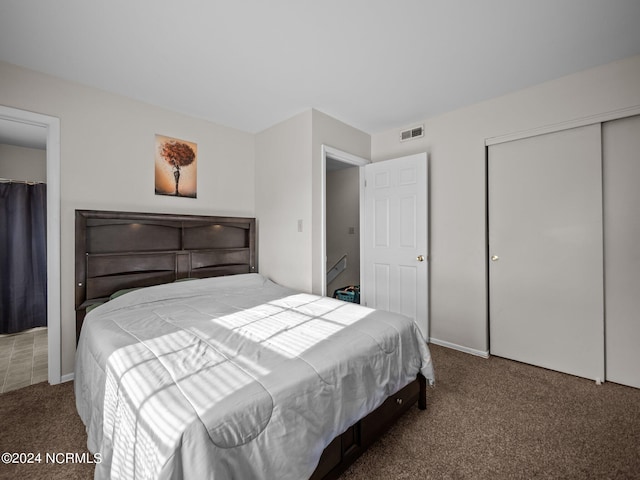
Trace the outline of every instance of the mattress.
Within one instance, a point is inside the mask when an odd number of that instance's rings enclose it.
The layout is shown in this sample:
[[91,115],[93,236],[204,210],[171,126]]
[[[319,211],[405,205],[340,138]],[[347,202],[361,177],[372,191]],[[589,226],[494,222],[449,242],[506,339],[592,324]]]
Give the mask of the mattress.
[[415,323],[403,316],[285,288],[256,273],[159,285],[126,293],[90,311],[85,318],[76,353],[75,386],[77,410],[87,429],[89,451],[102,454],[95,471],[95,479],[303,479],[311,476],[325,447],[336,437],[422,373],[430,384],[434,379],[430,353]]

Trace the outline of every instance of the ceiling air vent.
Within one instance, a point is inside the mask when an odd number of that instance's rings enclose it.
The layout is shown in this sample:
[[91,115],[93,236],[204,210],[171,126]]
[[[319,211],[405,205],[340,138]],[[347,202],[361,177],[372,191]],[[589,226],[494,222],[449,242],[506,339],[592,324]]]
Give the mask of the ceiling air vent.
[[406,141],[425,136],[424,135],[424,126],[420,125],[401,131],[400,141]]

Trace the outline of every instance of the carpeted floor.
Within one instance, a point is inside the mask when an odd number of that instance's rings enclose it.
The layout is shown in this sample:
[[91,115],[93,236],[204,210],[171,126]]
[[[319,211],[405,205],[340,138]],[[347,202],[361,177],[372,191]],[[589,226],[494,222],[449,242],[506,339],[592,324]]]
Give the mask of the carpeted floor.
[[[75,453],[87,453],[85,429],[76,411],[72,382],[51,386],[45,382],[5,393],[0,395],[0,456],[6,452],[15,453],[40,454],[40,463],[33,459],[35,463],[17,464],[0,462],[0,479],[40,479],[44,480],[65,479],[76,480],[93,478],[93,465],[86,463],[75,463],[67,462],[58,454]],[[55,454],[54,461],[47,463],[46,453]]]
[[[640,479],[640,390],[609,383],[599,386],[590,381],[494,357],[487,360],[437,346],[431,346],[437,377],[437,386],[428,390],[428,409],[423,412],[413,408],[380,440],[375,444],[342,476],[340,480],[513,479]],[[75,411],[72,383],[50,386],[43,383],[0,395],[0,452],[42,453],[42,464],[0,465],[0,479],[92,479],[93,465],[84,463],[45,463],[44,453],[87,453],[84,428]]]
[[448,479],[640,479],[640,390],[611,383],[598,386],[595,382],[495,357],[484,359],[432,345],[436,377],[436,387],[428,391],[429,404],[425,413],[411,409],[387,435],[369,449],[340,479],[346,480]]

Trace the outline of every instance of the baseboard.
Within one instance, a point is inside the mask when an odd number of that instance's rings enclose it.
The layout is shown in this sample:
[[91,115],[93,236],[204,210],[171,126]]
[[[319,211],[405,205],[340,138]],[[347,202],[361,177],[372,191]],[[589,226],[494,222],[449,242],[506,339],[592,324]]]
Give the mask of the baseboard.
[[429,340],[430,343],[452,349],[460,351],[477,356],[485,358],[489,358],[489,351],[482,351],[459,345],[445,341],[436,339],[432,337]]
[[74,380],[74,373],[68,373],[70,374],[62,375],[61,378],[61,383],[69,382]]

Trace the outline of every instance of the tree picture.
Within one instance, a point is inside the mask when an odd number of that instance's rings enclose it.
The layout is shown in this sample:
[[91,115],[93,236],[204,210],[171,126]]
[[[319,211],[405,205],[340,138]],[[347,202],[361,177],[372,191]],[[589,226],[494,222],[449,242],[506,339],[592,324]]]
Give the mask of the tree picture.
[[196,198],[196,178],[197,144],[164,136],[156,135],[156,184],[155,186],[156,194],[178,196]]

